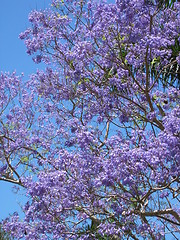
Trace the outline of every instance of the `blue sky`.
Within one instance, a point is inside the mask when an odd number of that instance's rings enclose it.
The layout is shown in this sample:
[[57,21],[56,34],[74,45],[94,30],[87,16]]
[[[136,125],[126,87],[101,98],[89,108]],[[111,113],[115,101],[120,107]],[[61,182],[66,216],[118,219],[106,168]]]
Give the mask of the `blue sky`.
[[[44,9],[48,7],[50,0],[2,0],[0,6],[0,71],[7,72],[12,72],[16,69],[17,74],[21,74],[23,72],[25,76],[24,78],[27,79],[30,74],[37,71],[35,70],[40,67],[33,62],[31,57],[26,54],[26,48],[23,41],[18,38],[19,34],[23,31],[29,26],[28,17],[29,12],[34,9]],[[20,209],[19,203],[23,203],[25,200],[24,194],[25,193],[21,192],[17,195],[12,192],[12,184],[5,182],[0,181],[0,220],[6,217],[11,214],[15,211],[21,212],[21,207]]]
[[2,0],[0,7],[0,36],[1,34],[0,41],[0,71],[10,71],[16,70],[19,75],[22,71],[27,75],[35,71],[37,67],[32,61],[31,57],[26,54],[26,49],[24,43],[18,38],[19,34],[23,31],[29,26],[28,19],[28,15],[31,10],[36,9],[45,9],[49,5],[50,0],[18,0],[14,1],[10,0]]

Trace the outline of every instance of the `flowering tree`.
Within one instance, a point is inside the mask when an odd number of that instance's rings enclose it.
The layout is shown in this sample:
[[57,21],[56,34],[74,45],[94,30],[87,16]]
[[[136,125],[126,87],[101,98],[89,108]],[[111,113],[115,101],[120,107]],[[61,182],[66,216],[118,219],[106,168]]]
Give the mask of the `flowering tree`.
[[178,189],[179,185],[179,166],[180,156],[179,131],[180,117],[179,103],[180,93],[178,89],[179,85],[180,3],[174,3],[163,7],[154,1],[134,0],[129,2],[125,0],[113,3],[79,0],[53,0],[51,8],[44,11],[34,11],[28,16],[32,26],[20,35],[27,47],[27,53],[31,55],[36,63],[43,62],[48,66],[45,71],[38,70],[26,84],[14,74],[1,73],[1,85],[0,152],[1,159],[0,180],[8,181],[19,185],[25,189],[29,200],[24,207],[25,216],[22,222],[16,213],[9,219],[4,221],[4,229],[18,239],[162,239],[170,235],[178,240],[178,229],[180,225]]

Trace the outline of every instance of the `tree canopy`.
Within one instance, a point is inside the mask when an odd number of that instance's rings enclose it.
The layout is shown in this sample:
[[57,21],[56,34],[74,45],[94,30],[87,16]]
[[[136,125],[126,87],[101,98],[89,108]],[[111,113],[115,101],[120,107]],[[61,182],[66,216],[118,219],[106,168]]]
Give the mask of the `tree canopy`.
[[33,10],[29,16],[31,27],[19,35],[26,45],[27,52],[37,64],[43,62],[46,66],[46,70],[39,70],[26,81],[15,73],[1,73],[0,78],[0,180],[11,182],[25,189],[29,199],[23,209],[25,216],[23,220],[16,214],[3,221],[3,229],[18,239],[98,239],[111,240],[120,239],[165,239],[170,236],[178,239],[180,220],[179,212],[180,132],[179,84],[180,46],[180,3],[176,1],[166,2],[138,0],[109,2],[89,0],[52,0],[51,8],[41,11]]

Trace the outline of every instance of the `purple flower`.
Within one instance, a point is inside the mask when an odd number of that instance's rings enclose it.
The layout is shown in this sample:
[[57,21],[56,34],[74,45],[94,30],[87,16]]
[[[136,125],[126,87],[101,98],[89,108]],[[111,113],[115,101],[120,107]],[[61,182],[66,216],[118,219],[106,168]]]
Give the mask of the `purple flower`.
[[124,123],[128,122],[129,118],[127,115],[123,114],[121,114],[121,116],[119,118],[120,122],[123,123]]
[[37,62],[37,64],[41,62],[42,58],[42,56],[41,55],[37,55],[35,59],[34,60],[36,64]]
[[5,165],[0,167],[0,174],[5,172],[6,168],[7,170],[7,165],[5,163]]

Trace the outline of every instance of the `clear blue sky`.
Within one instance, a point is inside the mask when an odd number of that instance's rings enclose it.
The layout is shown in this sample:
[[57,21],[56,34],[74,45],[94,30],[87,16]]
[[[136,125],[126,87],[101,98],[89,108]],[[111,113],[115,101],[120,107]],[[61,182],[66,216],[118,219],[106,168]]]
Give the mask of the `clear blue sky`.
[[34,9],[44,9],[48,7],[50,0],[2,0],[0,6],[0,71],[12,71],[16,69],[18,74],[22,72],[29,74],[36,70],[37,66],[32,62],[31,57],[26,54],[26,49],[24,43],[18,38],[19,34],[23,31],[29,26],[28,17],[29,12]]
[[[44,9],[48,7],[50,0],[1,0],[0,7],[0,72],[3,71],[11,72],[16,70],[18,75],[24,72],[25,78],[26,80],[30,74],[37,71],[36,70],[40,66],[35,64],[34,64],[31,57],[26,54],[26,49],[24,43],[18,38],[19,34],[23,31],[29,26],[28,17],[29,12],[34,9]],[[12,189],[12,185],[9,183],[0,181],[0,220],[6,217],[11,213],[15,211],[21,212],[18,202],[24,203],[25,199],[23,192],[18,195],[13,194]]]

